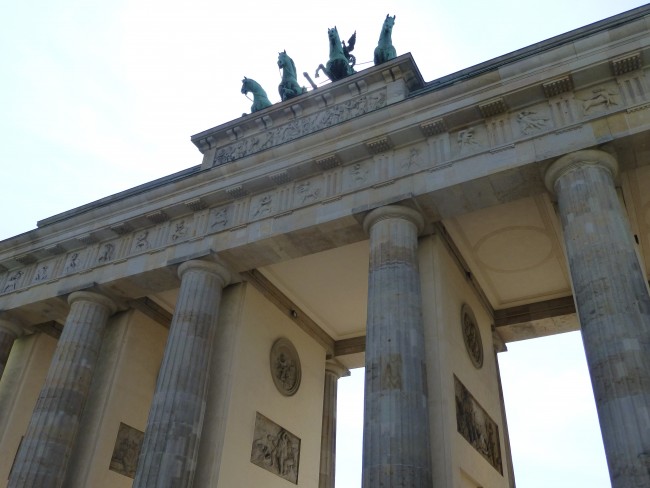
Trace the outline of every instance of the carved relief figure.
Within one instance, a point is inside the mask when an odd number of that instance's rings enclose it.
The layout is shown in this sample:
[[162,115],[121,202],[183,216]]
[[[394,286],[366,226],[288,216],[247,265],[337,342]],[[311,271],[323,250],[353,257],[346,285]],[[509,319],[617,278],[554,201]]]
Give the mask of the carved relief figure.
[[472,128],[466,130],[460,131],[457,138],[458,143],[461,147],[461,149],[470,147],[475,146],[480,146],[479,142],[476,138],[475,130]]
[[313,114],[272,129],[256,134],[227,146],[218,149],[213,160],[213,165],[223,164],[289,141],[352,118],[385,106],[387,93],[383,90],[372,94],[364,95],[331,107],[321,112]]
[[255,424],[254,438],[251,451],[251,462],[295,484],[298,482],[298,477],[300,446],[300,439],[285,429],[257,412]]
[[38,268],[34,277],[33,281],[36,282],[42,281],[47,279],[48,278],[49,270],[49,266],[47,265],[42,265],[42,266]]
[[402,162],[402,167],[408,170],[414,166],[419,168],[422,161],[420,154],[420,150],[415,148],[411,148],[408,159]]
[[120,424],[109,468],[110,469],[130,478],[135,478],[136,471],[139,455],[144,437],[144,433],[134,428],[120,422]]
[[174,231],[171,237],[172,240],[175,241],[184,238],[187,234],[187,228],[184,220],[181,221],[176,223]]
[[225,228],[228,223],[228,208],[224,207],[216,211],[213,215],[213,219],[211,225],[211,229],[218,229]]
[[293,345],[288,339],[282,338],[276,340],[271,349],[270,356],[270,360],[271,374],[274,382],[280,393],[286,396],[291,396],[297,392],[301,381],[301,366],[299,357],[297,351]]
[[600,88],[592,90],[593,95],[590,98],[583,100],[583,109],[586,114],[590,109],[598,107],[603,106],[607,109],[612,105],[618,105],[615,99],[616,92],[613,91],[606,88]]
[[492,419],[462,383],[454,375],[457,425],[457,431],[491,464],[498,472],[502,474],[502,462],[498,426]]
[[461,321],[463,338],[468,354],[473,365],[477,368],[481,368],[483,364],[483,346],[480,331],[472,312],[467,305],[463,305],[461,312]]
[[114,259],[115,248],[114,244],[110,243],[105,243],[102,248],[97,262],[104,263],[108,262]]
[[368,173],[368,170],[360,163],[354,163],[350,168],[350,173],[355,183],[362,183],[366,181]]
[[148,240],[149,235],[149,231],[145,230],[137,234],[135,238],[135,246],[136,250],[144,250],[149,248],[150,244]]
[[74,252],[70,255],[66,264],[65,271],[67,273],[71,273],[75,271],[79,265],[79,253]]
[[517,121],[521,129],[521,132],[527,135],[541,130],[546,128],[549,119],[545,117],[539,115],[534,111],[521,111],[517,117]]
[[311,186],[311,182],[307,181],[300,184],[296,187],[296,191],[301,200],[301,203],[304,204],[310,201],[314,201],[318,199],[320,191],[319,187],[313,188]]
[[259,217],[270,214],[272,209],[271,205],[272,203],[272,195],[265,195],[260,199],[258,203],[255,211],[252,217]]
[[14,272],[9,278],[3,290],[3,293],[16,290],[18,282],[23,275],[24,274],[22,270],[21,270]]

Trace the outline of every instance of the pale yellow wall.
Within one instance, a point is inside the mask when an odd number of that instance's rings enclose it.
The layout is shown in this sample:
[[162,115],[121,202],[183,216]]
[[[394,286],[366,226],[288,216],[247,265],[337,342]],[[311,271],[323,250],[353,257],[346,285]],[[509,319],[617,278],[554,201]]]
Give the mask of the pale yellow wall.
[[[275,488],[287,488],[291,483],[251,463],[250,458],[256,412],[260,413],[301,438],[301,445],[298,483],[299,487],[317,488],[319,467],[325,359],[325,350],[250,285],[246,285],[244,304],[239,331],[235,348],[232,387],[224,449],[218,483],[219,488],[249,488],[254,487]],[[287,337],[298,350],[302,367],[302,382],[298,391],[293,397],[285,397],[278,392],[272,380],[269,364],[269,355],[272,344],[278,337]]]
[[[498,390],[496,366],[492,342],[491,319],[463,274],[438,236],[431,236],[420,240],[419,251],[427,357],[433,467],[435,486],[460,487],[468,486],[468,479],[476,480],[481,487],[508,487],[501,408]],[[501,454],[504,472],[502,476],[457,432],[454,381],[455,374],[499,427]],[[476,369],[471,362],[464,344],[461,327],[461,308],[464,303],[468,304],[475,314],[479,327],[483,344],[484,360],[482,368]],[[461,476],[461,470],[465,471],[466,475]]]
[[85,410],[75,450],[72,455],[65,484],[66,488],[127,488],[132,486],[132,479],[108,469],[111,459],[120,422],[124,423],[139,430],[144,431],[167,336],[167,329],[134,309],[112,318],[108,325],[93,382],[90,397]]
[[42,333],[37,333],[29,336],[23,336],[15,341],[0,383],[0,487],[6,487],[10,470],[19,446],[20,441],[26,430],[39,394],[47,373],[57,342],[54,338]]

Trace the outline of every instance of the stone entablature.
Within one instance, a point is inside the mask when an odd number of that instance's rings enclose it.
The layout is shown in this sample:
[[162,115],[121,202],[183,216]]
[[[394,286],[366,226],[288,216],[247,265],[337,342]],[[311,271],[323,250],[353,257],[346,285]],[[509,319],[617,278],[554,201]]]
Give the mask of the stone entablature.
[[[560,47],[538,59],[524,59],[439,88],[432,83],[410,94],[407,89],[417,88],[417,70],[410,55],[401,56],[391,64],[364,71],[344,82],[328,85],[298,99],[301,106],[287,102],[199,134],[192,139],[204,153],[203,171],[191,171],[184,177],[119,200],[104,199],[96,208],[57,221],[30,233],[30,240],[20,236],[0,244],[0,294],[8,298],[3,309],[20,306],[26,298],[13,297],[26,289],[50,285],[39,297],[56,296],[76,283],[102,283],[165,266],[181,257],[237,249],[303,228],[347,219],[352,208],[361,211],[386,202],[415,197],[432,222],[446,216],[444,192],[457,199],[452,186],[544,161],[574,150],[623,139],[650,130],[647,69],[642,62],[650,56],[650,37],[641,19],[625,27],[627,36],[612,44]],[[303,119],[376,95],[374,108],[318,130],[286,144],[212,167],[219,150]],[[532,170],[502,188],[491,188],[495,195],[485,200],[497,203],[514,197],[513,190],[528,194],[544,190],[539,168]],[[360,229],[347,238],[352,242],[364,238]],[[304,252],[297,243],[287,255]],[[242,261],[240,271],[256,263]],[[390,91],[401,85],[401,98]],[[331,95],[331,104],[318,104]],[[282,217],[294,213],[290,223]]]

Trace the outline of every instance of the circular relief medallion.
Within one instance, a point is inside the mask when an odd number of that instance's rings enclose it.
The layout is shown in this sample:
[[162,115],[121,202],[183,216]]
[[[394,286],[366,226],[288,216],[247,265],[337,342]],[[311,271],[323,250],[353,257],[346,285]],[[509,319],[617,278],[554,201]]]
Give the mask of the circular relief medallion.
[[461,309],[461,321],[463,337],[468,354],[473,365],[478,369],[482,367],[483,363],[483,347],[480,332],[474,315],[471,309],[467,305],[463,305]]
[[270,356],[270,365],[272,378],[276,386],[280,393],[286,396],[291,396],[295,394],[300,386],[301,376],[301,365],[297,350],[291,342],[285,338],[279,338],[274,343],[271,349]]

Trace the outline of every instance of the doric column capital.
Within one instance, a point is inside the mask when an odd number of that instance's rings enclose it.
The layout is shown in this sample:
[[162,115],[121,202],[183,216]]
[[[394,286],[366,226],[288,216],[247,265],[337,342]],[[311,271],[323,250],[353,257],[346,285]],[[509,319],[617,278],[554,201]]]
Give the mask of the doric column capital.
[[348,376],[350,375],[350,371],[341,363],[335,359],[328,359],[325,366],[326,373],[330,373],[336,376],[337,379]]
[[363,223],[364,231],[369,234],[371,227],[380,220],[391,219],[402,219],[407,220],[415,224],[419,233],[424,229],[424,218],[417,210],[407,207],[399,205],[389,205],[374,209],[365,217]]
[[191,270],[198,270],[218,276],[222,283],[222,287],[227,286],[231,280],[231,274],[227,267],[219,262],[198,260],[191,260],[183,263],[179,266],[178,272],[178,276],[182,279],[185,273]]
[[9,320],[5,318],[0,318],[0,331],[10,334],[14,335],[16,338],[20,336],[24,333],[24,329],[15,321]]
[[95,303],[100,305],[106,308],[109,312],[109,316],[113,314],[118,309],[114,301],[107,297],[98,293],[85,291],[79,291],[71,293],[68,298],[68,303],[71,305],[78,301],[85,301]]
[[607,169],[611,174],[614,179],[618,173],[618,164],[615,158],[608,153],[598,150],[580,150],[563,156],[550,165],[546,171],[544,179],[547,188],[553,195],[555,192],[555,184],[558,179],[567,173],[576,169],[586,166],[597,166]]

